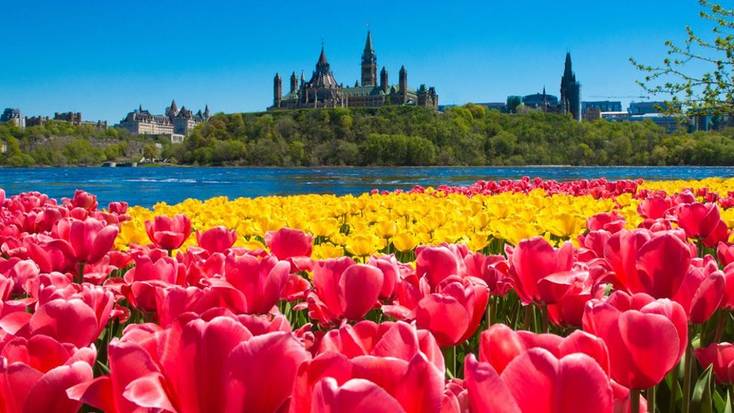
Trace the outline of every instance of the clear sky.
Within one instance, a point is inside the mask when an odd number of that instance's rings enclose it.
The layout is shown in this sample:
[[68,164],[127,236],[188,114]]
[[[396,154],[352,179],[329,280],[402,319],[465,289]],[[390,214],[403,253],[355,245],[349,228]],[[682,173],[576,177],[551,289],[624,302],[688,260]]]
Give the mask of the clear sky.
[[3,40],[0,62],[0,107],[18,107],[27,115],[50,115],[57,111],[82,111],[84,119],[117,121],[140,104],[158,114],[174,97],[178,104],[198,109],[208,104],[213,112],[261,111],[272,102],[272,77],[280,71],[287,89],[287,78],[293,70],[311,75],[323,40],[336,80],[351,85],[359,78],[359,63],[367,28],[371,28],[379,66],[387,66],[391,82],[397,83],[399,65],[406,65],[411,88],[423,83],[437,87],[441,104],[475,102],[505,101],[507,95],[536,93],[546,86],[549,92],[557,96],[565,53],[570,50],[584,100],[604,100],[608,96],[620,96],[625,104],[643,92],[633,81],[642,77],[627,61],[633,55],[644,62],[657,63],[664,57],[664,41],[685,39],[684,26],[701,27],[696,0],[626,0],[606,1],[568,0],[554,1],[534,0],[434,1],[430,0],[366,1],[210,1],[166,0],[138,1],[78,0],[71,2],[51,0],[0,0],[3,16],[0,30]]

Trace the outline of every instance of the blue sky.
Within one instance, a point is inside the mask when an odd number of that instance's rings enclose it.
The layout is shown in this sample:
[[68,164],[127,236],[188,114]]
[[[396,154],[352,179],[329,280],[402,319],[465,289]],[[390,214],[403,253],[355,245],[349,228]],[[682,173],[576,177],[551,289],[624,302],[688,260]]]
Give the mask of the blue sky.
[[213,112],[260,111],[272,101],[272,79],[276,71],[286,78],[294,70],[311,74],[323,39],[331,66],[338,81],[351,85],[359,76],[359,62],[367,28],[372,30],[379,66],[386,65],[393,83],[401,64],[407,65],[411,87],[424,83],[437,87],[441,103],[504,101],[507,95],[535,93],[544,87],[557,96],[566,51],[571,51],[584,100],[602,100],[607,96],[637,96],[643,93],[634,81],[642,76],[627,62],[631,55],[651,64],[664,58],[664,40],[683,40],[685,26],[701,27],[696,0],[618,0],[613,2],[517,0],[451,1],[413,0],[391,1],[221,1],[155,0],[146,2],[78,1],[1,0],[3,45],[0,63],[0,107],[19,107],[26,115],[49,115],[56,111],[82,111],[85,119],[117,122],[138,104],[160,113],[174,96],[178,104],[197,109],[208,103]]

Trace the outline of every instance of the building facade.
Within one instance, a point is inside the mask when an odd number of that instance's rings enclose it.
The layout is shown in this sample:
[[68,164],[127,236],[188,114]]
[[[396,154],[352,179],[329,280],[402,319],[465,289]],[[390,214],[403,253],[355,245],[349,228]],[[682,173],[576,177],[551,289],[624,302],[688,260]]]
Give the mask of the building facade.
[[542,93],[538,93],[524,96],[522,99],[522,104],[528,108],[539,109],[545,112],[554,112],[559,104],[559,100],[557,96],[547,94],[545,88],[543,88]]
[[571,115],[573,119],[580,121],[582,113],[581,108],[581,85],[577,80],[572,68],[572,62],[570,53],[567,53],[565,60],[564,73],[561,79],[561,86],[560,93],[561,97],[560,102],[562,113]]
[[319,108],[354,107],[367,108],[388,105],[411,105],[438,109],[438,96],[434,87],[421,86],[416,90],[409,89],[408,74],[404,65],[400,68],[397,85],[390,85],[388,71],[384,66],[380,71],[378,79],[376,54],[372,42],[371,32],[368,32],[361,60],[361,82],[357,81],[353,87],[347,87],[337,82],[329,64],[323,46],[310,80],[305,81],[303,74],[298,79],[294,71],[290,76],[288,93],[283,94],[282,79],[279,74],[275,74],[273,88],[273,104],[267,110]]
[[61,113],[55,111],[53,120],[63,121],[68,122],[74,125],[82,125],[82,116],[80,112],[65,112]]
[[200,110],[194,113],[183,105],[180,110],[173,99],[171,105],[166,108],[164,115],[154,115],[150,111],[142,109],[142,105],[136,110],[129,113],[117,126],[137,135],[166,135],[171,137],[172,141],[179,142],[183,141],[183,137],[191,133],[196,126],[210,117],[210,112],[207,104],[203,112]]
[[26,124],[25,119],[20,109],[16,108],[6,108],[0,116],[0,122],[4,122],[12,124],[17,127],[21,128],[25,128]]

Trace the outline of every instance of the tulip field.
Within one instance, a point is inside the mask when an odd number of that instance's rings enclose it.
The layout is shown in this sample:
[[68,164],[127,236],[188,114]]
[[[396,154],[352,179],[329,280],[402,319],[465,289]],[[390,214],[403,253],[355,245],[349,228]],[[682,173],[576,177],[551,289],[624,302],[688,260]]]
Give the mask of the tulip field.
[[734,412],[734,202],[734,179],[712,178],[697,181],[585,180],[562,182],[525,178],[451,186],[340,196],[318,194],[230,199],[187,200],[176,205],[130,206],[122,200],[101,206],[94,195],[80,190],[59,201],[38,192],[11,194],[0,189],[0,412],[158,412],[355,413]]

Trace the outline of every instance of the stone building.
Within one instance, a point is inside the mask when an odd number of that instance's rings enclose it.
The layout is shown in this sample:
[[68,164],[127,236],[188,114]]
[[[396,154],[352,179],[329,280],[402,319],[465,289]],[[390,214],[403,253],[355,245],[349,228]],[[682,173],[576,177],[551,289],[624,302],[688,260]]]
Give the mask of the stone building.
[[183,137],[188,135],[198,124],[206,120],[210,117],[210,112],[207,104],[203,112],[200,110],[194,113],[183,105],[180,110],[173,99],[171,105],[165,109],[165,114],[161,115],[153,115],[150,111],[142,109],[142,104],[137,111],[130,112],[117,126],[126,129],[133,134],[154,135],[166,135],[171,136],[172,141],[179,142],[183,141]]
[[56,120],[68,122],[74,125],[82,125],[82,116],[80,112],[65,112],[61,113],[55,111],[53,120]]
[[5,122],[10,123],[17,127],[21,128],[25,128],[26,125],[25,118],[20,110],[16,108],[6,108],[0,116],[0,122]]
[[381,67],[378,80],[376,52],[373,47],[371,33],[368,32],[361,60],[361,81],[357,81],[353,87],[347,87],[337,82],[329,64],[323,46],[310,81],[306,81],[301,73],[300,81],[295,72],[290,75],[288,93],[283,94],[282,79],[279,74],[275,74],[273,91],[274,95],[273,105],[267,110],[314,108],[359,107],[363,108],[376,107],[387,105],[411,105],[438,109],[438,96],[434,87],[421,86],[416,90],[409,89],[407,69],[402,65],[398,75],[398,84],[390,85],[387,68]]
[[560,91],[561,97],[561,109],[563,114],[570,114],[575,120],[580,121],[582,113],[581,110],[581,84],[576,80],[576,76],[572,69],[571,53],[567,53],[565,61],[564,73],[561,79],[561,87]]

